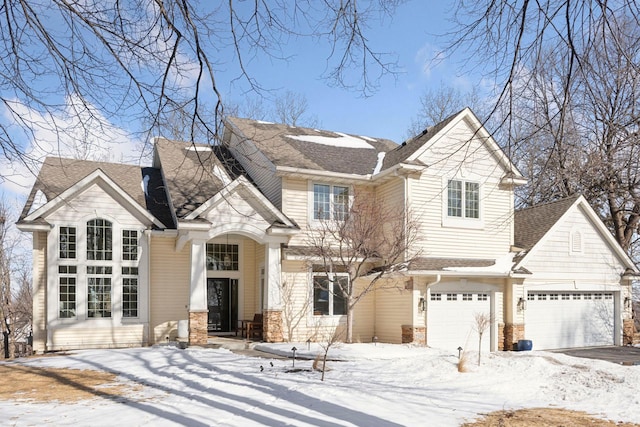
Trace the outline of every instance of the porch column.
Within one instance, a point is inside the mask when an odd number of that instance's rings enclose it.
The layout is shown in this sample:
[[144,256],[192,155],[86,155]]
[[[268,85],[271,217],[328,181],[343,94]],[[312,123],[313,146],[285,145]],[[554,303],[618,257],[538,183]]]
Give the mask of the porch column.
[[193,240],[191,246],[191,257],[189,313],[189,345],[207,345],[207,319],[208,315],[206,277],[206,242]]
[[280,243],[267,243],[265,246],[265,278],[266,282],[264,299],[263,314],[263,337],[266,342],[281,342],[283,339],[282,329],[281,284],[281,252]]

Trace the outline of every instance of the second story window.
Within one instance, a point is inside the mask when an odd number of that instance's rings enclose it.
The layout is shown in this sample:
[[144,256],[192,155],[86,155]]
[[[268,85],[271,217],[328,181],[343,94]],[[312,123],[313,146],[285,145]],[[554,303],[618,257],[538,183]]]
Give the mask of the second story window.
[[478,183],[459,180],[449,180],[447,188],[447,216],[452,217],[475,219],[480,218],[480,189]]
[[95,219],[87,222],[87,260],[112,260],[112,224],[110,221],[102,219]]
[[349,187],[324,184],[313,184],[313,220],[344,220],[348,214],[349,206]]

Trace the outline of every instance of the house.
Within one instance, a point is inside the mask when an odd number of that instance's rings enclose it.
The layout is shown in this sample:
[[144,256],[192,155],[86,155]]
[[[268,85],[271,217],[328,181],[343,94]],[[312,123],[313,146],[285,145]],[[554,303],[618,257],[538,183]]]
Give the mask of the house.
[[399,286],[378,289],[361,300],[354,311],[353,340],[364,342],[417,343],[451,349],[478,345],[474,320],[478,313],[488,315],[491,322],[481,346],[488,351],[512,349],[523,339],[531,340],[535,349],[622,344],[633,328],[630,303],[632,278],[639,272],[582,196],[518,211],[514,210],[514,189],[527,182],[468,108],[399,145],[392,141],[234,118],[225,121],[224,144],[211,147],[156,138],[152,167],[51,158],[45,160],[17,226],[33,235],[34,347],[37,351],[105,347],[143,346],[183,337],[193,345],[206,344],[209,334],[235,333],[241,320],[262,314],[262,339],[270,342],[313,339],[318,327],[330,330],[344,325],[344,305],[333,294],[314,289],[315,266],[305,250],[309,230],[347,208],[354,193],[362,189],[374,193],[379,201],[405,210],[419,222],[420,239],[406,268],[392,277]]

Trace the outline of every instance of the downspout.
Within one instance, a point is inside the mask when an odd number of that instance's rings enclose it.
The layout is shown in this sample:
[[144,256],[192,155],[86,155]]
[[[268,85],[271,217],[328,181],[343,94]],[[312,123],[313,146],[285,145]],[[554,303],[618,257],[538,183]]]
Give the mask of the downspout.
[[428,318],[428,292],[429,288],[441,282],[441,274],[437,274],[436,276],[436,280],[432,282],[427,284],[425,288],[423,312],[424,317],[425,333],[425,347],[427,346]]

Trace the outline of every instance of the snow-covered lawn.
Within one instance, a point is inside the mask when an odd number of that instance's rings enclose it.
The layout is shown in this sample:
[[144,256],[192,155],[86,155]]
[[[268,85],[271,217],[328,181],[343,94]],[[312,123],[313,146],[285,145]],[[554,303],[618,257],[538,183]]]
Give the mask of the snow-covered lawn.
[[[331,363],[324,382],[320,382],[320,373],[311,371],[312,360],[296,360],[295,367],[303,370],[291,372],[293,360],[247,357],[222,349],[189,348],[184,350],[171,346],[132,349],[80,351],[61,356],[21,359],[11,362],[27,366],[103,370],[119,374],[121,381],[143,384],[135,393],[115,399],[97,398],[76,403],[47,402],[41,403],[0,399],[0,413],[5,425],[47,425],[138,426],[142,425],[235,426],[265,425],[326,426],[414,426],[419,425],[454,426],[494,410],[546,406],[582,410],[604,418],[640,423],[640,366],[620,366],[606,362],[575,358],[548,352],[504,352],[483,355],[482,364],[478,367],[472,354],[471,372],[459,373],[457,369],[457,355],[437,350],[403,345],[351,344],[332,349],[330,357],[343,360]],[[306,344],[263,345],[269,351],[290,355],[290,347],[297,346],[299,355],[308,354]],[[321,350],[311,347],[311,353]]]

